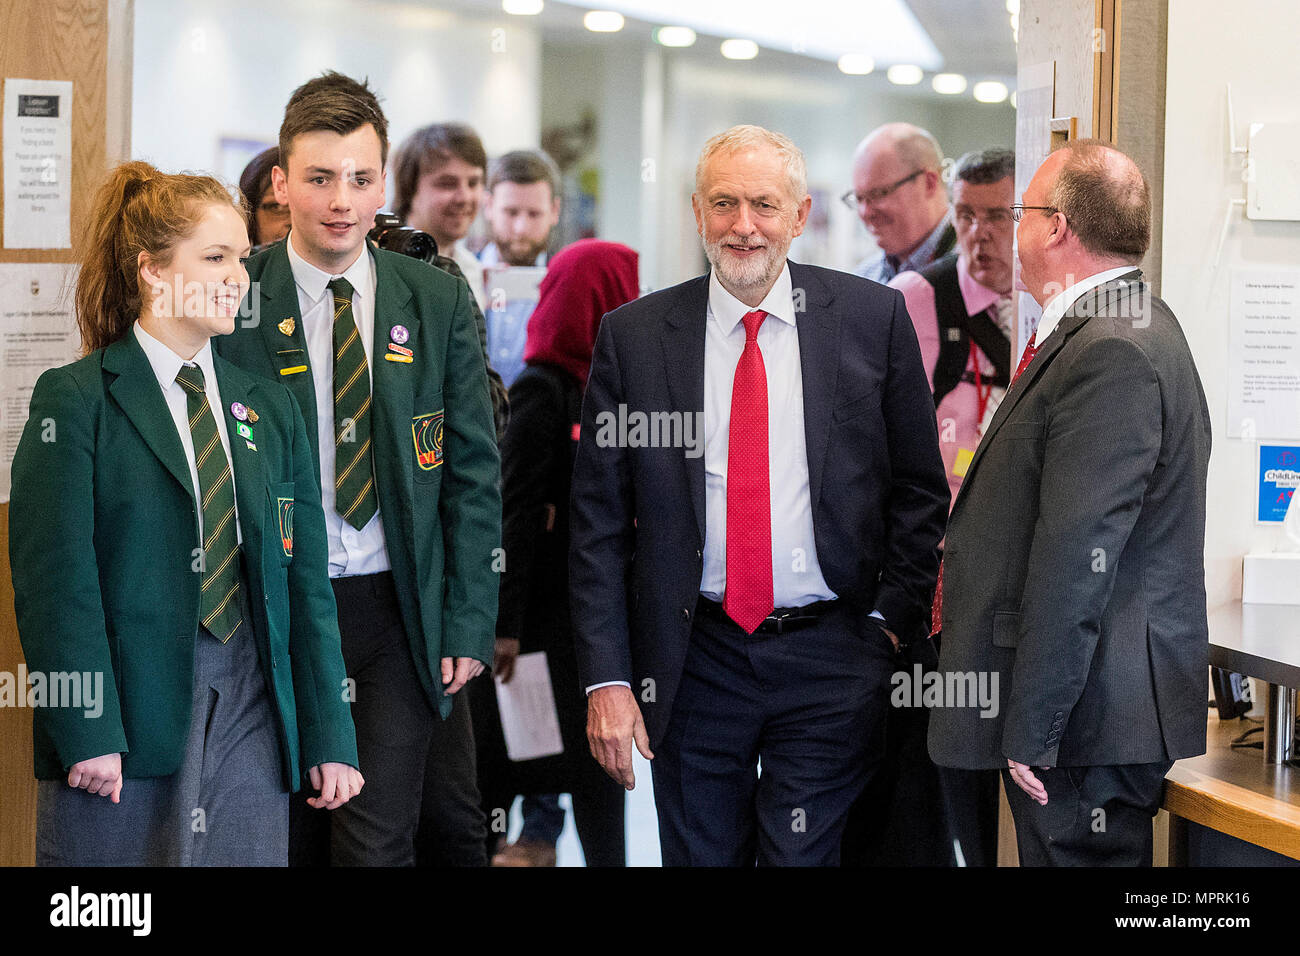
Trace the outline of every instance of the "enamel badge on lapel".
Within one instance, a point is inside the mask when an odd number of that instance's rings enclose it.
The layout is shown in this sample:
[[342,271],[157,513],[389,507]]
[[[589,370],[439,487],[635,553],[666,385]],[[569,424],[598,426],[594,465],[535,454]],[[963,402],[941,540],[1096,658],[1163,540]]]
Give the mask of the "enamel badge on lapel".
[[248,422],[251,424],[255,424],[258,420],[259,415],[250,407],[245,407],[248,415]]
[[286,336],[292,336],[295,329],[295,320],[293,317],[289,317],[278,324],[278,330]]
[[390,335],[391,341],[388,346],[389,351],[384,355],[385,359],[392,362],[413,363],[413,351],[404,345],[410,339],[409,331],[403,325],[395,325],[391,330]]
[[400,345],[404,345],[409,340],[409,332],[403,325],[396,325],[391,328],[390,337],[392,341]]
[[431,414],[414,416],[412,420],[412,431],[417,463],[422,470],[431,471],[443,463],[443,429],[444,411],[440,410]]
[[246,406],[241,403],[236,401],[231,404],[230,409],[232,416],[242,423],[248,420],[248,411]]

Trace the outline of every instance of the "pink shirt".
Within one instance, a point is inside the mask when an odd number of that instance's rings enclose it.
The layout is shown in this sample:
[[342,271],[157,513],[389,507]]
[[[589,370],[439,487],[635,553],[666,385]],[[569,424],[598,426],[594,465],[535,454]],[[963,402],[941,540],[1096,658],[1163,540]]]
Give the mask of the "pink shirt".
[[[954,469],[963,472],[978,444],[980,416],[978,391],[974,383],[960,381],[944,398],[936,410],[940,447],[953,501],[963,481]],[[940,348],[933,287],[917,272],[904,272],[887,283],[902,292],[916,332],[926,373],[932,385]],[[1000,297],[999,293],[978,283],[969,275],[963,257],[959,256],[957,265],[959,286],[968,314],[974,314],[995,305]],[[977,348],[980,375],[992,375],[995,369],[991,361]],[[968,360],[967,371],[975,370]]]

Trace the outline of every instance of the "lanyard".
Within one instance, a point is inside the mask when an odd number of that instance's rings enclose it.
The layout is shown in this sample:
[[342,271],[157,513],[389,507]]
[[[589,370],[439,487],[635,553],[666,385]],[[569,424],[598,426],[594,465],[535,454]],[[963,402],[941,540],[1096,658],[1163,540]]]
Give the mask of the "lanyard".
[[994,386],[991,382],[987,385],[983,384],[980,368],[979,351],[973,338],[970,342],[970,361],[974,368],[975,385],[977,390],[977,422],[983,422],[989,400]]

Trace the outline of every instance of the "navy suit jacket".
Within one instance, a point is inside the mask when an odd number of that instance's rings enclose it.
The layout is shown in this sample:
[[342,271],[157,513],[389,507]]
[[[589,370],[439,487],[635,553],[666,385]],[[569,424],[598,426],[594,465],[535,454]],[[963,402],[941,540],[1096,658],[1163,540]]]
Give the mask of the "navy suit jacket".
[[[584,402],[571,499],[570,598],[582,685],[627,680],[641,704],[652,748],[663,736],[683,667],[701,582],[705,523],[705,457],[687,457],[682,447],[602,447],[597,441],[597,416],[619,411],[703,413],[705,332],[709,280],[707,274],[632,302],[608,315],[601,325]],[[915,335],[900,292],[849,274],[790,262],[802,375],[806,445],[817,559],[828,586],[864,619],[876,608],[904,641],[926,628],[949,499],[930,392]]]

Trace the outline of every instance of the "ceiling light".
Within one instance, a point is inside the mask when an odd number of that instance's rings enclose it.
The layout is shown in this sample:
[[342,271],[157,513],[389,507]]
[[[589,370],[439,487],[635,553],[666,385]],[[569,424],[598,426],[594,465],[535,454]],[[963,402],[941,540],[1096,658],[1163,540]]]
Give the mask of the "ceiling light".
[[1017,99],[1016,92],[1012,91],[1009,97],[1009,101],[1012,107],[1012,108],[1016,108]]
[[975,84],[973,90],[974,97],[978,102],[994,104],[1006,101],[1008,94],[1007,88],[1003,83],[996,81],[983,81]]
[[841,72],[850,75],[866,75],[874,71],[874,61],[869,55],[858,53],[848,53],[841,56],[838,61],[838,67]]
[[654,39],[663,46],[676,48],[689,47],[695,43],[697,38],[695,31],[689,27],[677,26],[666,26],[655,30]]
[[759,50],[758,45],[750,39],[725,39],[720,46],[721,54],[726,58],[736,60],[748,60],[756,57]]
[[934,76],[932,80],[932,87],[934,91],[942,94],[953,95],[963,93],[967,87],[967,82],[965,77],[959,74],[947,73],[942,73]]
[[542,12],[544,5],[543,0],[502,0],[502,8],[505,13],[516,15],[535,15]]
[[1005,8],[1008,13],[1014,15],[1018,15],[1020,7],[1020,0],[1006,0]]
[[624,25],[624,17],[619,13],[613,11],[599,10],[594,10],[585,14],[583,21],[585,27],[591,32],[611,33],[620,31]]
[[890,82],[899,85],[914,85],[921,82],[924,74],[920,67],[910,64],[897,64],[890,67],[887,72],[887,77]]

